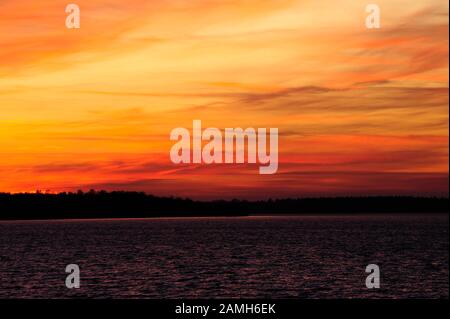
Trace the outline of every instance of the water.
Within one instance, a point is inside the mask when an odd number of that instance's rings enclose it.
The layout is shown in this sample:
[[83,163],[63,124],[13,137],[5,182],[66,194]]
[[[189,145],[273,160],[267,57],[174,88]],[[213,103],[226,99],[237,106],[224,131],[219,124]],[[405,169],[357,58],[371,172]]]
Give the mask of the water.
[[[85,298],[287,298],[449,298],[449,231],[448,216],[425,216],[361,217],[271,217],[160,219],[132,220],[56,221],[0,222],[0,298]],[[381,289],[370,290],[365,287],[365,266],[374,263],[381,267]],[[81,270],[81,289],[70,289],[65,288],[66,264],[78,264]]]

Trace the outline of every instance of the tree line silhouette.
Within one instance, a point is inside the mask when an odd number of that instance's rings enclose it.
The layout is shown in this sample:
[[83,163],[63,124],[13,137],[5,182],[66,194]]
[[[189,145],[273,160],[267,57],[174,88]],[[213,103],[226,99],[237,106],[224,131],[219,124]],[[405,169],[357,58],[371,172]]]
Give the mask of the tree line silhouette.
[[449,199],[436,197],[377,196],[367,197],[332,197],[273,199],[256,201],[236,200],[195,201],[190,199],[171,197],[159,197],[140,192],[117,191],[109,192],[92,190],[88,192],[79,191],[75,193],[65,192],[57,194],[39,193],[22,193],[18,194],[0,193],[0,220],[62,219],[117,218],[177,217],[184,216],[246,216],[271,214],[275,215],[296,214],[312,215],[321,214],[329,215],[338,214],[351,214],[410,213],[449,213]]

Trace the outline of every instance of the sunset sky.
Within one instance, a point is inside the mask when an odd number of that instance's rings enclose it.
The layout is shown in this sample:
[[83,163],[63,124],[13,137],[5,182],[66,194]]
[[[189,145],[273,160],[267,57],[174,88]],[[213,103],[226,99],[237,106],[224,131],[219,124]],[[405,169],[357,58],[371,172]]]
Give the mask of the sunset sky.
[[[81,29],[67,29],[65,7],[70,1],[54,0],[0,0],[0,192],[74,191],[78,189],[137,190],[159,195],[185,196],[200,199],[223,198],[249,198],[355,195],[448,195],[449,126],[448,59],[448,2],[441,0],[174,0],[74,0],[81,8]],[[200,119],[205,127],[279,128],[280,161],[277,175],[258,175],[258,165],[175,165],[170,162],[170,131],[177,127],[192,128],[193,119]],[[377,3],[381,9],[381,29],[366,29],[367,3]]]

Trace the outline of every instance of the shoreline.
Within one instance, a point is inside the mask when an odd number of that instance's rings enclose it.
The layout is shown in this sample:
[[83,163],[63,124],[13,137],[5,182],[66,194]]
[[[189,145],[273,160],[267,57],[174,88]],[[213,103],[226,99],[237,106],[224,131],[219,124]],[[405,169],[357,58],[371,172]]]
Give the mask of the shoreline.
[[359,213],[351,214],[339,213],[333,214],[329,213],[319,214],[264,214],[232,215],[228,216],[208,215],[170,216],[128,217],[80,218],[30,219],[0,219],[0,224],[27,222],[87,222],[110,221],[142,221],[165,220],[199,220],[203,219],[212,220],[251,219],[264,218],[271,219],[294,218],[340,218],[363,217],[375,218],[398,217],[445,217],[450,218],[450,212],[429,212],[431,213],[422,212],[418,213],[414,212],[409,213],[405,212],[392,212],[390,213],[386,212],[384,213]]

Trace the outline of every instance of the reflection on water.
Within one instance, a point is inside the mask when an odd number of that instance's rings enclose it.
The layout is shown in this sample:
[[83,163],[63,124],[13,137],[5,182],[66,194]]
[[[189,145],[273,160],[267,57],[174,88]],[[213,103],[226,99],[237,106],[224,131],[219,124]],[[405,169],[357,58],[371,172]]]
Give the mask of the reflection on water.
[[[380,216],[376,217],[271,217],[129,220],[0,222],[0,298],[20,297],[37,298],[92,297],[143,298],[339,298],[359,297],[382,298],[449,297],[448,261],[449,241],[448,216]],[[65,287],[65,266],[72,263],[79,264],[81,271],[81,289],[71,291]],[[372,263],[381,267],[381,290],[368,290],[365,286],[365,266]]]

